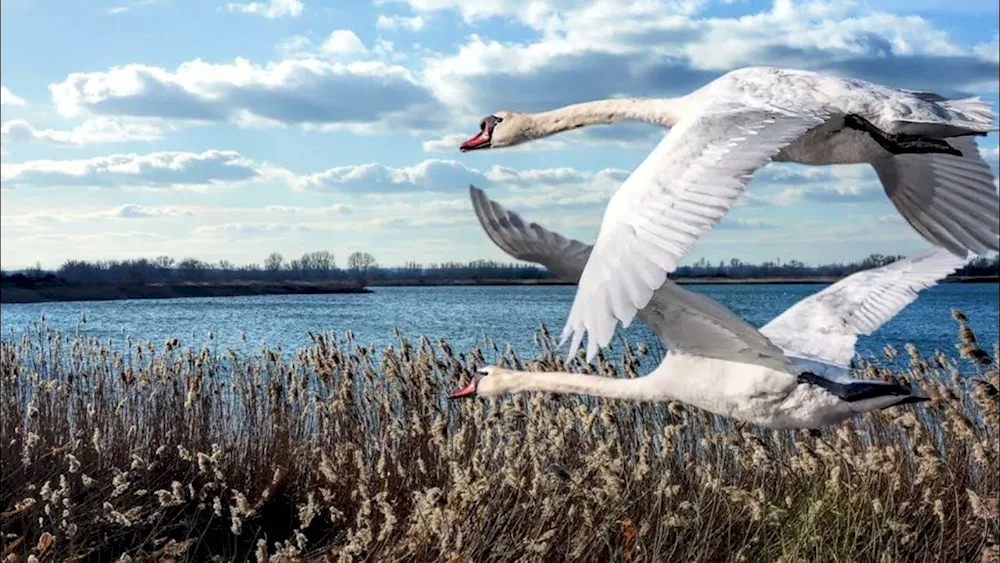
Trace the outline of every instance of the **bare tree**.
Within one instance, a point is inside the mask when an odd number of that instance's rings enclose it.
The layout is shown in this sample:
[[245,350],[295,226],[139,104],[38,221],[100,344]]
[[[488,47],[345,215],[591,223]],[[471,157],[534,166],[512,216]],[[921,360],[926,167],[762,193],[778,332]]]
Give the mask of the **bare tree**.
[[354,252],[348,258],[348,266],[354,275],[355,279],[362,283],[367,283],[370,272],[377,267],[377,262],[372,254],[365,252]]
[[275,252],[270,253],[264,261],[264,268],[272,278],[277,278],[282,268],[284,259],[282,254]]
[[377,263],[373,255],[366,252],[353,252],[348,259],[348,266],[351,270],[358,271],[366,271],[378,266]]

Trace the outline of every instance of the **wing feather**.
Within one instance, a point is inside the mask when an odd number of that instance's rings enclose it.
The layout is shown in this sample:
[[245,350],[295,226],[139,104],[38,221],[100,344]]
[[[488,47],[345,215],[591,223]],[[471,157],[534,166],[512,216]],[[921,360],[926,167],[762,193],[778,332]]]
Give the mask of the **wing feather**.
[[827,115],[789,113],[776,109],[739,105],[709,106],[674,127],[614,194],[605,211],[599,236],[582,275],[560,343],[571,340],[569,354],[574,356],[584,334],[588,334],[587,359],[591,360],[599,348],[608,344],[618,321],[626,327],[638,310],[643,308],[694,243],[717,223],[744,192],[748,180],[754,171],[768,162],[787,144],[826,121]]
[[[705,357],[762,365],[776,369],[790,369],[784,353],[755,328],[727,308],[708,296],[686,290],[668,279],[654,294],[647,306],[637,313],[637,317],[655,333],[670,352],[694,354]],[[526,220],[487,197],[482,190],[470,186],[470,194],[475,212],[484,229],[492,240],[514,258],[539,263],[555,273],[563,280],[574,282],[579,280],[592,247],[579,241],[568,239],[537,224]],[[508,249],[530,245],[531,252],[512,251]],[[654,268],[643,256],[639,256],[640,262]]]
[[962,151],[962,157],[944,154],[905,154],[879,160],[873,165],[887,195],[905,220],[926,239],[934,245],[948,249],[958,256],[965,256],[969,250],[979,255],[1000,250],[1000,200],[991,168],[983,159],[973,138],[969,137],[948,138],[950,144]]
[[493,242],[508,254],[519,260],[541,264],[562,279],[574,282],[578,281],[591,251],[592,246],[573,239],[568,239],[557,233],[551,232],[532,222],[527,222],[517,214],[510,211],[486,196],[483,190],[470,185],[470,196],[476,215],[487,234]]
[[936,248],[928,253],[912,258],[901,259],[885,266],[856,273],[797,303],[761,328],[761,332],[791,355],[802,355],[841,365],[847,365],[854,355],[858,335],[871,334],[916,299],[921,290],[931,287],[966,264],[969,259],[956,256],[946,249]]

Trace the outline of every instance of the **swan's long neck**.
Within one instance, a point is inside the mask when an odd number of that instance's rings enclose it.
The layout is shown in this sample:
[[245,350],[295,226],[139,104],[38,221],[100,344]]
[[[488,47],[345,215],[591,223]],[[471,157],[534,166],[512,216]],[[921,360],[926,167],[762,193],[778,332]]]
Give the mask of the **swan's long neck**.
[[565,372],[509,372],[507,377],[512,377],[510,392],[539,391],[566,394],[588,395],[637,401],[666,399],[650,384],[648,377],[643,377],[632,379],[605,377]]
[[539,138],[582,127],[626,121],[638,121],[668,127],[675,125],[683,116],[687,98],[657,99],[609,99],[580,103],[541,113],[532,114],[530,137]]

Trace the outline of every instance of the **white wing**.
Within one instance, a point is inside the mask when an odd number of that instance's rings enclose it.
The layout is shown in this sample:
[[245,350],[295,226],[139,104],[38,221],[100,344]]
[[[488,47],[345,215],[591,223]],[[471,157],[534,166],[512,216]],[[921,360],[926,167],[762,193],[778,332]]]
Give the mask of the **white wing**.
[[914,258],[902,259],[882,267],[859,272],[845,278],[818,293],[800,301],[760,329],[762,333],[791,354],[804,355],[843,365],[848,364],[854,355],[857,335],[872,333],[917,298],[919,291],[932,286],[967,263],[968,259],[959,257],[943,249],[937,248],[928,253]]
[[947,249],[960,256],[965,256],[968,250],[981,255],[1000,250],[1000,202],[991,168],[983,159],[973,138],[969,137],[948,138],[949,143],[963,152],[962,157],[944,154],[910,154],[898,155],[878,161],[873,165],[887,195],[905,220],[926,239],[933,244]]
[[588,332],[587,360],[592,359],[598,348],[609,343],[619,320],[627,327],[637,311],[643,308],[691,246],[718,222],[742,193],[752,173],[765,164],[784,146],[827,119],[824,115],[800,114],[736,105],[710,104],[674,127],[614,194],[605,212],[599,236],[581,278],[560,344],[572,338],[569,354],[574,356],[584,336]]
[[556,233],[549,231],[534,223],[525,221],[517,214],[507,210],[498,203],[488,198],[482,190],[470,185],[470,195],[476,215],[487,234],[495,244],[516,259],[541,264],[561,279],[575,283],[579,280],[591,251],[592,246],[573,239],[568,239]]
[[[669,279],[656,291],[647,306],[637,313],[638,318],[654,331],[669,351],[760,365],[782,370],[790,367],[782,351],[756,329],[724,306],[707,296],[686,290]],[[470,196],[478,219],[493,242],[514,258],[541,264],[566,281],[577,282],[585,267],[592,246],[576,240],[568,239],[535,223],[530,222],[487,197],[481,189],[470,186]]]

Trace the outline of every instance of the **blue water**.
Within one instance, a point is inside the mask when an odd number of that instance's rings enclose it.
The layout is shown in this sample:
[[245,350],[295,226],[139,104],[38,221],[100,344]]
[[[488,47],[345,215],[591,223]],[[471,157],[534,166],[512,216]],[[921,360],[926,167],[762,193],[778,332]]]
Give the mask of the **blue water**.
[[[575,286],[450,286],[446,287],[377,287],[372,294],[346,295],[299,295],[14,304],[0,306],[0,329],[4,338],[18,338],[44,316],[46,327],[74,332],[79,325],[84,335],[121,344],[126,334],[134,341],[147,339],[158,345],[175,336],[186,346],[251,351],[264,344],[290,351],[309,344],[308,332],[353,332],[356,342],[380,347],[394,342],[394,326],[410,337],[446,338],[456,352],[466,351],[485,336],[496,342],[502,351],[508,343],[523,357],[531,357],[538,349],[531,338],[541,323],[545,323],[557,338],[570,307]],[[887,343],[901,349],[906,342],[914,343],[925,355],[937,349],[954,355],[957,330],[950,311],[953,306],[965,312],[983,347],[990,351],[998,333],[998,286],[994,284],[944,284],[922,292],[917,300],[874,334],[860,339],[857,350],[865,357],[878,356]],[[761,326],[797,301],[824,288],[826,284],[774,285],[686,285],[689,289],[711,295],[756,326]],[[631,339],[655,343],[656,338],[637,321],[626,332]]]

